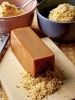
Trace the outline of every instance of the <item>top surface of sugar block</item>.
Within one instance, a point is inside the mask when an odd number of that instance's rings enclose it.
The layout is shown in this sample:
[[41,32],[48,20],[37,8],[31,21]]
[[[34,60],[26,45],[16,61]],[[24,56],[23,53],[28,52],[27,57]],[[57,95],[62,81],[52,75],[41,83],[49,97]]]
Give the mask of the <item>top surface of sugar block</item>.
[[12,32],[14,32],[16,36],[17,36],[19,40],[27,50],[33,58],[37,59],[43,57],[45,57],[53,55],[52,51],[47,47],[35,33],[36,32],[32,31],[33,30],[29,27],[25,27],[27,28],[22,28],[13,30]]

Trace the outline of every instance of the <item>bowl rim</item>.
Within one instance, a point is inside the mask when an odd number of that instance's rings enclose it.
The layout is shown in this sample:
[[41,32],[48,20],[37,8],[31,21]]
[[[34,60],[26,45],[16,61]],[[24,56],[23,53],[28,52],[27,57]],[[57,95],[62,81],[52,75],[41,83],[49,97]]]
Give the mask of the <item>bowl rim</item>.
[[61,24],[70,24],[75,23],[75,21],[65,22],[59,22],[49,19],[45,17],[40,13],[38,9],[37,10],[37,14],[39,15],[44,19],[50,22]]
[[[35,9],[37,4],[37,0],[35,0],[35,6],[31,9],[33,10],[30,10],[21,14],[14,16],[1,17],[0,18],[1,19],[10,19],[19,17],[32,13]],[[33,3],[33,5],[34,5],[34,4]]]

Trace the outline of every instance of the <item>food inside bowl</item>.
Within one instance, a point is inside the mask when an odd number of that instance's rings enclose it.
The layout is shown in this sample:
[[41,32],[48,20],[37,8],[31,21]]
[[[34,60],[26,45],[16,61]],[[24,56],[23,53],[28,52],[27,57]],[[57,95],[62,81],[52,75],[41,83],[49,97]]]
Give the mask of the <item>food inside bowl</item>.
[[14,16],[22,14],[24,11],[23,9],[18,9],[15,5],[8,2],[9,1],[5,1],[1,3],[3,4],[0,5],[0,17],[3,17]]
[[65,4],[60,4],[55,8],[51,10],[49,14],[48,19],[51,20],[58,22],[68,22],[75,21],[75,6],[71,5],[67,3],[63,3]]

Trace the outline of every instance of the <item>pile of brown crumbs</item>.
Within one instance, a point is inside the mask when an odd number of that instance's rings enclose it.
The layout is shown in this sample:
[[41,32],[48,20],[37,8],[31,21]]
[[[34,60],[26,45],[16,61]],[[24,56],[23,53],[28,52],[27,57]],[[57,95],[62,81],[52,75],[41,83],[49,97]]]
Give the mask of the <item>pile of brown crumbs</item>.
[[33,99],[31,100],[41,100],[45,97],[52,94],[53,93],[59,89],[62,83],[63,82],[56,77],[56,75],[57,77],[56,72],[50,71],[49,70],[47,71],[38,77],[36,78],[31,77],[29,73],[27,72],[25,72],[23,78],[22,82],[23,84],[23,88],[25,88],[28,92],[29,95],[27,95]]

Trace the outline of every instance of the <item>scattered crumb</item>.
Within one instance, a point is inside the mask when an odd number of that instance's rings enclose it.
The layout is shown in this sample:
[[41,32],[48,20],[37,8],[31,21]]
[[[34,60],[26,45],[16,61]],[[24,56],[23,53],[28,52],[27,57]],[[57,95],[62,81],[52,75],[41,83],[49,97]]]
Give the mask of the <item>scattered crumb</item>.
[[23,88],[25,88],[26,89],[28,93],[28,97],[31,97],[32,99],[33,100],[42,100],[43,98],[48,96],[49,95],[50,95],[56,91],[61,87],[62,83],[63,82],[59,79],[61,78],[57,78],[57,73],[53,71],[47,70],[49,71],[47,71],[38,77],[36,78],[31,77],[31,75],[27,72],[25,70],[25,72],[22,78],[23,78],[22,83],[21,81],[22,87]]
[[21,87],[17,86],[15,87],[19,88]]
[[57,94],[60,95],[60,93]]
[[66,96],[63,97],[66,98]]
[[0,88],[0,100],[8,100],[8,98],[3,89]]

